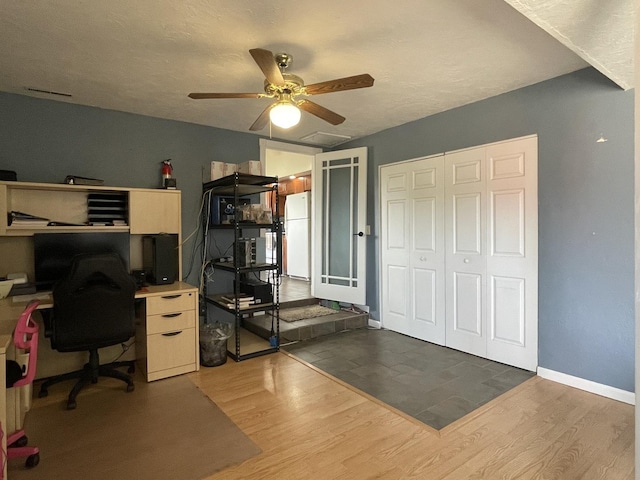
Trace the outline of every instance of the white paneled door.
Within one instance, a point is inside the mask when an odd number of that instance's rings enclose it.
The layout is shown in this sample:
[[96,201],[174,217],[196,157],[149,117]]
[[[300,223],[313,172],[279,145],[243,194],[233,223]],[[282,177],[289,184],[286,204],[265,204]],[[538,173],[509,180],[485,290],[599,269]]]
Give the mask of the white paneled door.
[[381,230],[382,270],[385,279],[382,283],[383,310],[384,326],[395,331],[442,345],[445,343],[444,248],[444,231],[441,226],[444,218],[444,179],[443,156],[439,155],[381,168],[381,224],[387,226]]
[[487,233],[487,358],[534,371],[537,366],[538,333],[538,231],[537,166],[537,137],[511,142],[506,142],[488,146],[486,150],[487,200],[488,223]]
[[312,277],[311,292],[314,297],[361,305],[366,305],[366,203],[367,149],[362,147],[352,149],[316,154],[313,167],[312,209],[314,213],[312,217]]
[[486,339],[485,335],[486,305],[484,297],[486,289],[486,250],[485,246],[486,204],[484,162],[485,148],[479,148],[445,155],[445,178],[447,193],[445,213],[446,259],[446,327],[447,346],[480,356],[486,357]]
[[[529,370],[537,368],[537,219],[537,137],[533,136],[449,153],[442,156],[381,167],[381,293],[383,326],[412,336]],[[434,179],[441,178],[440,187],[423,196],[416,192],[415,172],[424,170],[428,160],[434,168]],[[422,186],[428,184],[423,176]]]

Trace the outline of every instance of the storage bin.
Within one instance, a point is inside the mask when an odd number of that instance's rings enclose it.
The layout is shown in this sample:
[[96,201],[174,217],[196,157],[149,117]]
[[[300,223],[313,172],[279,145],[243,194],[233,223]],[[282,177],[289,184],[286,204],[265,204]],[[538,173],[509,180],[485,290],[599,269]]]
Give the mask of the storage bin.
[[216,323],[214,324],[203,324],[200,329],[200,335],[199,339],[200,347],[200,362],[202,366],[212,367],[224,364],[227,360],[227,341],[231,334],[232,324],[224,324]]

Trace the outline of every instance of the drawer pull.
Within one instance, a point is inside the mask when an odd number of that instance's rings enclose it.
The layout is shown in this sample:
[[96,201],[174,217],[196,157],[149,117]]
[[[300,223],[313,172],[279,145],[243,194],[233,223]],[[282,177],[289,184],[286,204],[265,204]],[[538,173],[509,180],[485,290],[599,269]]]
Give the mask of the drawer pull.
[[178,313],[167,314],[163,314],[162,317],[165,318],[174,318],[179,316],[182,315],[182,312],[178,312]]
[[181,331],[175,331],[177,332],[163,333],[162,336],[169,337],[176,336],[183,332]]
[[160,298],[167,299],[173,299],[178,298],[182,296],[181,294],[176,294],[172,295],[163,296]]

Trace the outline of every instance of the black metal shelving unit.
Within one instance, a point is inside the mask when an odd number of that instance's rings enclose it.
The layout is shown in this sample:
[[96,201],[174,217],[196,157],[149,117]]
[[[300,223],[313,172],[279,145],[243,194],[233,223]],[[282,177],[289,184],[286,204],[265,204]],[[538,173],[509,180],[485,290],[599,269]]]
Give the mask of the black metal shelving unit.
[[[280,345],[279,312],[279,284],[277,280],[271,283],[273,302],[251,305],[244,305],[241,301],[241,282],[254,275],[259,276],[259,272],[272,272],[272,278],[276,278],[282,270],[281,229],[280,217],[278,209],[278,178],[236,173],[202,185],[204,194],[211,202],[216,197],[233,197],[234,211],[228,223],[211,223],[211,216],[207,215],[202,221],[206,222],[205,235],[215,235],[220,232],[231,231],[233,238],[233,262],[218,262],[208,258],[202,260],[210,261],[215,275],[232,275],[234,281],[233,294],[235,301],[231,303],[221,297],[227,292],[208,292],[205,281],[204,298],[207,308],[211,306],[234,316],[234,333],[228,344],[228,353],[235,361],[239,361],[279,351]],[[254,231],[262,229],[275,233],[276,253],[271,263],[254,263],[247,265],[240,261],[240,240],[246,231]],[[239,206],[242,199],[268,192],[273,192],[274,197],[271,223],[258,223],[242,220]],[[261,312],[272,315],[273,331],[268,339],[264,339],[245,329],[243,323],[245,317]]]

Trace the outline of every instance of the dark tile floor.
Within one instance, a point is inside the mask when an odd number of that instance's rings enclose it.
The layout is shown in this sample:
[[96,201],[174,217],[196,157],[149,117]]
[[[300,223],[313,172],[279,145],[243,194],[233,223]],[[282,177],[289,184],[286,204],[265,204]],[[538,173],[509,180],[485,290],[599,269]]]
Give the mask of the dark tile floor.
[[281,347],[288,352],[436,429],[442,428],[532,377],[533,373],[412,338],[387,330],[365,328],[336,334],[300,342]]
[[[291,322],[287,322],[281,319],[279,324],[281,345],[294,341],[304,340],[347,330],[366,327],[368,323],[368,314],[360,314],[353,312],[339,311],[333,314]],[[280,309],[295,308],[300,306],[317,304],[320,299],[313,298],[310,293],[310,282],[300,279],[284,276],[280,278]],[[268,338],[271,330],[272,317],[268,315],[257,315],[244,320],[244,327],[263,338]]]

